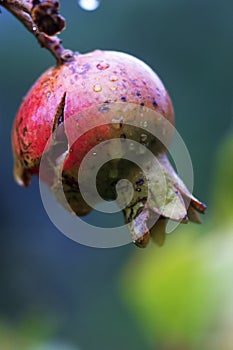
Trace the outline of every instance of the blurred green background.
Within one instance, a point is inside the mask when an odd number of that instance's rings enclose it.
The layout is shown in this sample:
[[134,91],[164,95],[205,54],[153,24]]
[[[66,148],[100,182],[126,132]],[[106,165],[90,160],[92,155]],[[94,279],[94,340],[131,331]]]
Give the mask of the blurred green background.
[[83,52],[91,51],[96,48],[124,51],[139,57],[151,66],[162,78],[172,98],[176,114],[176,126],[187,145],[193,162],[195,178],[195,195],[208,204],[208,211],[202,226],[190,225],[180,228],[168,238],[165,247],[160,250],[154,246],[142,251],[131,245],[114,249],[96,249],[83,246],[69,240],[52,225],[42,205],[38,187],[38,180],[34,179],[29,189],[17,187],[12,175],[13,164],[10,135],[13,120],[23,96],[40,74],[55,61],[46,50],[40,49],[34,38],[10,15],[4,10],[0,17],[0,123],[0,167],[1,171],[0,232],[0,349],[69,350],[135,349],[140,350],[233,349],[233,308],[232,301],[233,287],[231,282],[233,275],[232,241],[233,225],[232,213],[233,203],[233,170],[231,166],[233,162],[233,103],[232,98],[233,64],[233,0],[218,1],[214,0],[144,0],[102,0],[98,9],[92,13],[82,10],[75,0],[61,1],[61,11],[67,21],[67,28],[61,35],[66,47]]

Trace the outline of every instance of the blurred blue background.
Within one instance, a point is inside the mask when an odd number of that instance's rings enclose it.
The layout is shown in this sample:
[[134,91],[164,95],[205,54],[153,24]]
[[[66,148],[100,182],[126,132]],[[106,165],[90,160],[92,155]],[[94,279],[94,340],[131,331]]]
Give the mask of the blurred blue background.
[[[118,349],[151,350],[151,346],[140,326],[126,306],[119,291],[119,275],[136,248],[131,245],[114,249],[96,249],[83,246],[69,240],[58,231],[49,220],[41,202],[37,178],[33,179],[32,184],[28,189],[20,188],[14,181],[12,173],[13,163],[10,135],[14,117],[23,97],[31,85],[44,70],[54,64],[54,60],[46,50],[40,48],[35,40],[20,23],[3,9],[0,19],[0,123],[0,171],[1,177],[0,196],[0,276],[1,280],[0,299],[0,349],[36,349],[36,344],[60,342],[63,348],[68,350],[70,346],[85,350]],[[176,116],[176,126],[187,145],[193,162],[195,178],[195,195],[208,204],[215,166],[216,152],[232,125],[233,109],[232,92],[233,70],[233,24],[232,20],[233,0],[204,0],[165,0],[117,0],[102,0],[98,9],[92,12],[82,10],[75,0],[61,1],[61,11],[67,21],[67,28],[61,35],[65,47],[85,53],[96,48],[124,51],[134,55],[148,63],[163,80],[173,100]],[[48,345],[46,349],[52,349],[52,345]],[[13,339],[19,344],[15,347]],[[147,254],[141,251],[136,254]]]

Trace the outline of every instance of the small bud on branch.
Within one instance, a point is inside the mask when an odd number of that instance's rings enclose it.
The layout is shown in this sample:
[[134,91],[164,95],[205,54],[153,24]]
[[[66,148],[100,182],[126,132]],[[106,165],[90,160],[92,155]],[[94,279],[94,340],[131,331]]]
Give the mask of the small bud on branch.
[[4,7],[18,19],[37,39],[41,46],[49,50],[56,59],[58,65],[68,61],[72,60],[74,55],[71,50],[67,50],[62,46],[61,41],[55,34],[60,33],[65,27],[65,20],[59,13],[59,9],[60,5],[59,1],[55,0],[0,0],[0,6]]

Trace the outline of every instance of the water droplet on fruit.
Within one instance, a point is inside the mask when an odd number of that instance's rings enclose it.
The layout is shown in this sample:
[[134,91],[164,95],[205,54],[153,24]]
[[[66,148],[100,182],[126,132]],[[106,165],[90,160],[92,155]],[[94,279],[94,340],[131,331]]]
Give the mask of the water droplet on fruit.
[[102,89],[101,85],[97,84],[96,83],[93,87],[93,90],[96,92],[101,92],[102,90]]
[[106,103],[102,104],[99,108],[99,112],[106,113],[104,112],[109,112],[110,110],[110,108],[108,104]]
[[110,81],[113,82],[114,82],[118,81],[118,77],[114,75],[110,77]]
[[140,137],[140,142],[144,142],[143,143],[147,140],[147,135],[145,134],[141,134]]
[[134,143],[130,143],[129,146],[129,150],[132,151],[136,148],[135,147]]
[[123,117],[118,118],[120,119],[112,119],[112,124],[113,122],[112,126],[114,129],[119,130],[123,125],[123,121],[124,121]]
[[80,7],[84,10],[88,11],[92,11],[96,10],[99,6],[100,4],[98,0],[78,0],[78,3]]
[[100,62],[102,63],[99,63],[96,65],[97,69],[101,70],[105,70],[105,69],[109,68],[110,65],[109,64],[105,62]]

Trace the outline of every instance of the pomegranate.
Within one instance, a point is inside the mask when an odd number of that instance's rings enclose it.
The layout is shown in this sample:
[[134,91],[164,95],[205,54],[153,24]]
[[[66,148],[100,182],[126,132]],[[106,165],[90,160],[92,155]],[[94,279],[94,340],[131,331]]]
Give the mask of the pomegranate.
[[[191,221],[200,222],[197,212],[204,213],[206,207],[191,194],[170,165],[167,155],[167,144],[171,142],[174,122],[174,114],[171,100],[161,80],[146,64],[132,56],[119,52],[97,50],[86,54],[75,54],[73,60],[49,69],[36,82],[27,94],[20,107],[14,123],[12,140],[15,162],[14,172],[16,180],[20,185],[28,186],[32,175],[39,173],[42,156],[52,149],[57,162],[48,162],[46,170],[40,174],[60,202],[57,167],[62,165],[62,184],[67,203],[62,205],[79,216],[86,215],[92,210],[93,206],[86,202],[81,192],[78,174],[81,169],[83,160],[92,149],[104,142],[111,159],[99,169],[96,182],[99,193],[104,200],[117,200],[124,213],[125,222],[129,227],[134,243],[140,247],[145,247],[150,236],[161,246],[165,237],[165,227],[168,219],[184,222]],[[125,158],[120,146],[127,140],[135,141],[129,144],[131,155],[138,146],[137,157],[141,166]],[[147,124],[161,130],[158,134],[163,135],[166,145],[155,135],[147,130]],[[159,199],[161,188],[158,178],[158,168],[162,172],[164,189],[163,199]],[[84,177],[88,194],[88,183],[92,181],[93,172],[85,170]],[[148,148],[156,158],[158,167],[152,164],[145,153]],[[131,187],[125,183],[123,187],[119,186],[116,194],[117,182],[123,178],[129,180]],[[153,212],[157,217],[156,222],[150,224]],[[118,139],[118,144],[110,142]],[[104,156],[100,149],[100,157]],[[93,197],[89,192],[89,198]]]

